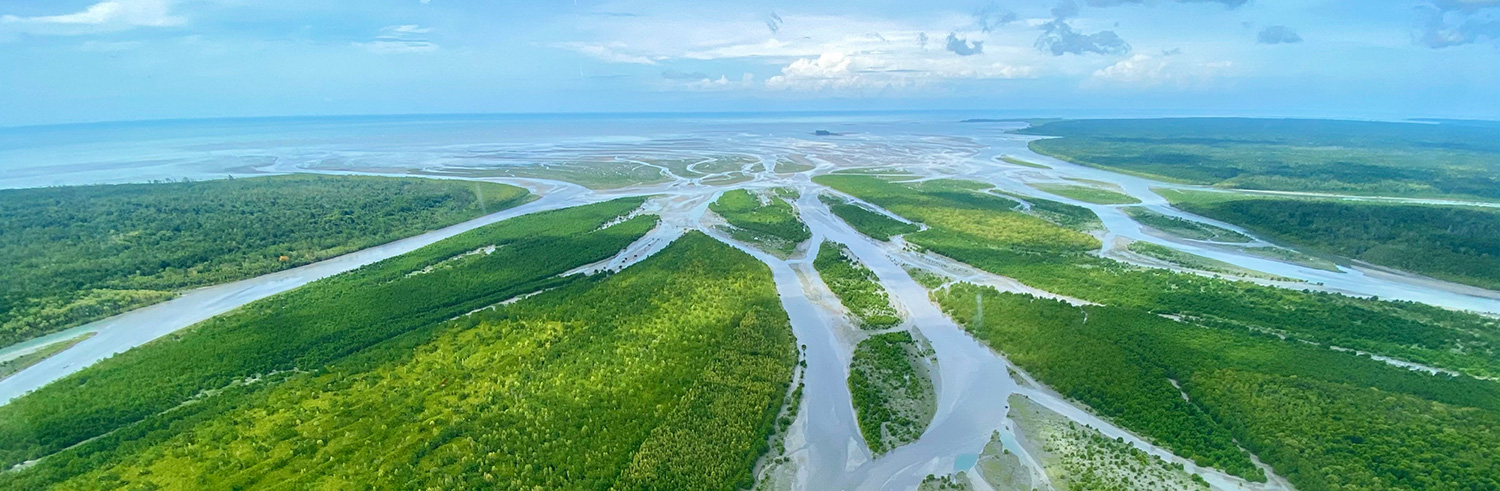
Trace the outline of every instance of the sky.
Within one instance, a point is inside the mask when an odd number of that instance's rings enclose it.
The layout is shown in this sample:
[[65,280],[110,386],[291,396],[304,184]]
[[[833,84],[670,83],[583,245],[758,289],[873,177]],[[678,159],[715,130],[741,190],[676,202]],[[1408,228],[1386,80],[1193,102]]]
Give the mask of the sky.
[[1000,1],[818,0],[747,2],[660,0],[343,0],[7,0],[0,3],[0,126],[150,119],[369,114],[539,112],[724,112],[888,110],[983,110],[1011,116],[1115,116],[1219,115],[1388,119],[1415,117],[1500,119],[1500,0],[1022,0]]

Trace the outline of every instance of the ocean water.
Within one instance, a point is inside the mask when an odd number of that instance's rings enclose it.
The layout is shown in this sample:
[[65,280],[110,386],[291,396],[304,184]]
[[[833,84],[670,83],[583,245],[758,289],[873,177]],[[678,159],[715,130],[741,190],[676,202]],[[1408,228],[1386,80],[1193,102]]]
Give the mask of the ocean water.
[[890,112],[884,113],[636,114],[369,116],[148,121],[0,128],[0,188],[136,182],[169,179],[210,179],[253,174],[255,170],[287,170],[345,167],[374,168],[424,168],[482,157],[514,164],[580,155],[680,153],[714,151],[744,152],[801,139],[814,139],[814,131],[823,130],[866,138],[881,137],[904,138],[967,135],[997,131],[992,125],[958,123],[967,118],[996,117],[994,113],[944,112]]

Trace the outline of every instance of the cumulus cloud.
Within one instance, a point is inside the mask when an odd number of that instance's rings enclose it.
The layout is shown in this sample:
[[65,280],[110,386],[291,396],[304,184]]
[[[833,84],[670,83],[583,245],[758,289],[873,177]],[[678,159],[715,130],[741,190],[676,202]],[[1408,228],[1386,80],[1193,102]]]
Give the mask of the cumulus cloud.
[[780,74],[766,80],[766,87],[776,89],[846,89],[869,85],[871,81],[863,78],[853,68],[854,58],[841,53],[834,52],[821,54],[817,59],[806,58],[798,59],[782,69]]
[[1303,40],[1294,30],[1286,26],[1280,25],[1273,25],[1265,28],[1258,33],[1257,38],[1257,42],[1261,44],[1282,44],[1299,43]]
[[974,12],[973,16],[977,27],[983,32],[991,32],[996,29],[1017,20],[1017,13],[1003,8],[997,3],[992,2]]
[[1010,65],[999,61],[971,62],[969,58],[949,57],[917,57],[895,60],[866,53],[827,52],[815,58],[801,58],[781,69],[781,73],[766,80],[765,88],[776,90],[824,91],[829,90],[867,90],[920,87],[943,79],[958,78],[978,79],[1019,78],[1032,76],[1032,70],[1028,67]]
[[106,0],[92,5],[82,11],[57,15],[24,17],[12,15],[0,16],[0,31],[22,32],[32,34],[74,35],[118,31],[141,27],[166,27],[186,24],[187,18],[172,14],[172,0]]
[[1475,43],[1483,39],[1500,39],[1500,0],[1435,0],[1417,8],[1421,17],[1418,33],[1414,39],[1417,44],[1436,49]]
[[955,33],[950,33],[946,40],[945,49],[961,56],[969,56],[983,53],[983,41],[969,41],[963,38],[958,37]]
[[1209,62],[1184,60],[1182,56],[1170,55],[1155,56],[1138,53],[1093,73],[1089,81],[1091,85],[1123,85],[1139,87],[1150,87],[1167,85],[1182,87],[1201,85],[1218,77],[1232,67],[1232,63],[1227,61],[1213,61]]
[[431,29],[412,24],[394,25],[381,28],[380,33],[374,40],[367,42],[358,42],[352,43],[356,46],[378,54],[397,54],[430,52],[438,49],[438,45],[430,41],[425,35],[431,32]]
[[1071,25],[1060,18],[1047,23],[1042,26],[1044,33],[1035,41],[1035,47],[1043,52],[1058,56],[1070,53],[1079,55],[1087,53],[1118,55],[1128,53],[1131,49],[1129,44],[1112,31],[1102,31],[1092,34],[1084,34],[1074,31]]

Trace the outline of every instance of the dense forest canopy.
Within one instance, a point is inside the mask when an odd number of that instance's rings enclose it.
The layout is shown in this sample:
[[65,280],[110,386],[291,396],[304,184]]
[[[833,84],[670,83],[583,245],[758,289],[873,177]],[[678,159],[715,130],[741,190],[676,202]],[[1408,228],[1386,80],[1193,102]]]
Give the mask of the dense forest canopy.
[[[1103,305],[1084,307],[959,285],[937,295],[945,310],[1038,379],[1180,455],[1254,480],[1260,477],[1240,443],[1302,489],[1378,488],[1453,489],[1452,483],[1470,483],[1493,490],[1494,439],[1500,435],[1496,382],[1467,376],[1431,376],[1329,348],[1352,348],[1488,377],[1500,374],[1500,334],[1493,319],[1409,302],[1389,302],[1281,288],[1126,265],[1091,254],[1099,245],[1092,238],[1054,225],[1032,223],[1009,202],[983,193],[983,185],[956,183],[897,184],[869,176],[821,176],[815,180],[929,226],[905,237],[909,243],[1044,290]],[[1340,420],[1363,411],[1385,411],[1380,422],[1354,424]],[[1345,393],[1360,403],[1352,406],[1308,406],[1306,401],[1335,400]],[[1295,432],[1275,418],[1295,411],[1309,429]],[[1207,407],[1187,402],[1173,381],[1194,401],[1199,390],[1223,403]],[[1401,441],[1421,442],[1422,456],[1407,456]],[[998,232],[975,223],[1016,223]],[[1367,395],[1376,390],[1403,394],[1381,398]],[[1380,442],[1378,447],[1350,447],[1361,441]],[[980,317],[976,299],[986,305]]]
[[1500,196],[1500,123],[1457,124],[1227,118],[1183,118],[1173,119],[1063,120],[1022,129],[1018,133],[1061,137],[1032,141],[1033,151],[1080,164],[1177,181],[1234,188],[1411,196],[1448,196],[1495,201]]
[[1336,255],[1443,279],[1493,289],[1500,289],[1500,210],[1471,207],[1402,204],[1261,197],[1200,192],[1162,191],[1175,207],[1207,217],[1238,225],[1272,239]]
[[294,267],[442,227],[523,203],[531,197],[525,189],[501,184],[386,177],[299,175],[205,181],[0,190],[0,345],[6,345],[171,298],[177,290],[241,279]]
[[[199,413],[174,411],[188,401],[233,401],[239,391],[254,391],[298,373],[317,371],[368,348],[507,299],[574,281],[559,274],[612,256],[656,226],[654,214],[617,221],[639,207],[645,198],[625,198],[613,201],[523,216],[473,230],[414,251],[245,305],[239,309],[100,362],[0,406],[0,468],[74,448],[74,453],[50,456],[32,470],[43,476],[112,455],[118,445],[131,445],[161,425],[176,427]],[[0,472],[0,479],[15,477]]]
[[[23,487],[55,483],[87,490],[140,487],[228,489],[271,485],[301,488],[564,489],[678,489],[733,490],[750,488],[752,463],[768,448],[767,440],[791,382],[798,351],[785,313],[781,309],[768,268],[747,255],[694,231],[656,255],[617,274],[584,279],[495,310],[427,326],[311,372],[290,375],[283,383],[205,402],[189,419],[112,451],[71,450],[44,461],[47,468],[2,476],[0,482]],[[54,458],[94,464],[68,469]]]

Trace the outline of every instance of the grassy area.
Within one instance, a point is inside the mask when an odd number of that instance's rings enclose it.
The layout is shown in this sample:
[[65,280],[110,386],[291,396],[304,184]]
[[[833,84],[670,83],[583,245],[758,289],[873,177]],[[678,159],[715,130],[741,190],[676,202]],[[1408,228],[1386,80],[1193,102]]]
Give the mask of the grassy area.
[[909,331],[896,331],[872,336],[860,342],[854,353],[848,384],[861,431],[866,443],[874,454],[878,455],[915,440],[925,431],[936,411],[936,397],[929,370],[930,348],[914,339]]
[[1237,249],[1247,254],[1274,260],[1291,263],[1299,266],[1333,272],[1340,272],[1337,264],[1329,260],[1304,254],[1294,250],[1278,247],[1241,247]]
[[915,225],[903,222],[846,201],[842,199],[822,194],[819,199],[829,206],[830,211],[861,233],[872,238],[883,241],[889,241],[891,237],[914,232],[920,229]]
[[521,204],[531,198],[525,189],[507,185],[443,180],[372,177],[299,175],[209,181],[0,190],[0,290],[0,345],[8,345],[169,299],[180,290],[252,277],[307,264],[452,224]]
[[776,294],[768,268],[751,257],[699,233],[690,233],[651,258],[614,275],[577,282],[495,310],[436,325],[398,343],[381,345],[322,370],[299,374],[147,444],[120,448],[115,456],[62,482],[62,486],[229,489],[272,485],[299,488],[415,487],[453,489],[746,489],[752,484],[751,465],[764,451],[796,362],[795,341]]
[[833,242],[825,241],[820,246],[814,265],[821,279],[849,310],[860,327],[866,329],[882,329],[897,326],[902,320],[891,304],[887,293],[878,282],[873,272],[866,268],[841,245]]
[[1175,236],[1196,240],[1220,242],[1239,243],[1249,242],[1251,238],[1235,231],[1205,223],[1157,213],[1145,207],[1127,207],[1122,209],[1133,219],[1141,224]]
[[1051,167],[1044,165],[1024,160],[1008,155],[1003,155],[995,158],[996,160],[1015,165],[1026,167],[1044,169],[1051,169]]
[[1020,205],[1016,201],[981,191],[991,186],[970,181],[936,180],[910,184],[891,183],[871,176],[839,175],[817,176],[814,181],[862,199],[911,220],[926,223],[932,230],[910,234],[906,238],[944,236],[959,234],[986,242],[1040,250],[1094,250],[1100,247],[1098,240],[1081,232],[1061,228],[1044,219],[1014,210]]
[[[1393,366],[1362,356],[1251,331],[1207,328],[1161,317],[1146,310],[1103,306],[1079,306],[960,283],[934,295],[947,314],[1041,381],[1121,425],[1151,438],[1175,453],[1252,479],[1260,474],[1243,456],[1242,444],[1301,489],[1338,489],[1329,483],[1368,490],[1376,481],[1404,489],[1448,489],[1443,483],[1464,483],[1472,489],[1487,489],[1500,467],[1500,447],[1486,443],[1500,434],[1500,382],[1432,374]],[[1297,431],[1283,421],[1293,415],[1298,418]],[[1350,445],[1365,440],[1373,445]]]
[[773,163],[773,172],[780,174],[790,174],[808,171],[815,169],[816,167],[804,159],[795,159],[782,158]]
[[[999,432],[995,430],[976,460],[972,476],[977,476],[995,489],[1001,491],[1023,491],[1039,489],[1040,486],[1033,485],[1031,473],[1026,465],[1022,463],[1019,457],[1005,448]],[[1015,414],[1016,408],[1011,408],[1011,419],[1016,420]],[[1013,399],[1011,405],[1016,405]]]
[[950,281],[949,277],[923,269],[915,267],[903,265],[903,269],[919,284],[929,289],[933,289],[941,286]]
[[1074,230],[1085,232],[1102,229],[1102,222],[1094,212],[1088,208],[1040,198],[1010,193],[996,189],[990,192],[1016,200],[1024,204],[1018,208],[1024,213],[1038,217],[1057,225]]
[[1110,205],[1119,204],[1135,204],[1141,201],[1131,196],[1115,191],[1089,186],[1049,183],[1035,183],[1030,185],[1035,188],[1052,194],[1090,203]]
[[0,362],[0,381],[71,347],[91,337],[96,333],[90,332],[69,339],[52,343],[32,352]]
[[[320,370],[371,347],[512,297],[576,281],[575,277],[559,278],[559,273],[608,258],[653,228],[655,216],[641,216],[601,228],[638,208],[645,198],[630,198],[562,210],[527,215],[470,231],[409,253],[257,301],[174,334],[113,356],[0,407],[0,468],[45,456],[93,439],[66,456],[53,455],[34,467],[35,475],[74,472],[78,466],[93,467],[119,449],[200,416],[199,410],[183,410],[182,403],[193,401],[205,411],[218,407],[219,393],[231,395],[271,385],[297,373]],[[0,479],[31,479],[12,473],[0,473]],[[228,397],[223,404],[237,404],[238,398]],[[0,482],[0,488],[26,489]]]
[[785,257],[793,253],[799,245],[811,237],[810,231],[799,219],[791,204],[774,193],[761,194],[742,189],[725,191],[709,208],[724,219],[731,227],[729,232],[735,239],[756,244],[769,252]]
[[1492,289],[1500,289],[1500,219],[1500,210],[1468,207],[1382,203],[1377,202],[1249,196],[1239,194],[1164,190],[1161,194],[1180,209],[1240,226],[1268,238],[1326,254],[1354,259],[1450,281]]
[[[1050,481],[1060,489],[1079,490],[1135,490],[1188,491],[1209,489],[1205,481],[1185,471],[1181,465],[1174,465],[1123,442],[1107,438],[1088,425],[1080,425],[1021,395],[1014,394],[1009,397],[1010,408],[1008,416],[1016,425],[1028,446],[1027,451],[1041,462]],[[1010,489],[1032,489],[1028,486],[1014,486]]]
[[1457,197],[1492,201],[1500,199],[1500,144],[1495,137],[1497,124],[1426,124],[1346,121],[1217,118],[1133,120],[1070,120],[1037,125],[1017,132],[1061,137],[1030,142],[1032,151],[1076,163],[1165,180],[1234,188],[1430,197]]
[[1128,251],[1144,256],[1162,261],[1189,269],[1248,277],[1268,279],[1283,281],[1295,281],[1293,279],[1257,271],[1232,264],[1181,251],[1160,245],[1141,241],[1133,241],[1127,247]]

